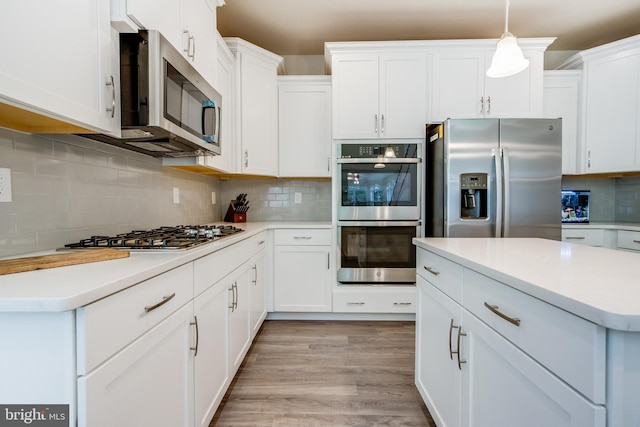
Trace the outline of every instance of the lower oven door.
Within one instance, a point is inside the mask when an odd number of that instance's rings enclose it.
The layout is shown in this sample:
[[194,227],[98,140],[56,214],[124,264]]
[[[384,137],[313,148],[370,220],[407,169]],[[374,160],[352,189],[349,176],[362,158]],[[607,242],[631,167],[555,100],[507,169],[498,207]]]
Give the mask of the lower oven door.
[[340,255],[337,273],[337,281],[344,285],[400,285],[415,284],[416,250],[411,240],[420,235],[420,223],[416,221],[340,221],[338,225],[338,242]]

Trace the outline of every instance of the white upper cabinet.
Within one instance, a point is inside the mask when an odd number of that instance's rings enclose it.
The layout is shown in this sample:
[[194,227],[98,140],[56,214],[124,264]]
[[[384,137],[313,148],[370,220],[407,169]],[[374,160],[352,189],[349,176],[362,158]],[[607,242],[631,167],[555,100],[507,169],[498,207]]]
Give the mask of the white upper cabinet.
[[108,0],[63,0],[54,2],[38,0],[26,2],[15,1],[4,4],[0,20],[0,51],[2,55],[2,66],[0,70],[0,125],[32,133],[80,132],[84,129],[115,134],[119,134],[119,73],[116,67],[112,67],[112,38]]
[[278,176],[278,134],[277,69],[283,58],[239,38],[224,38],[235,58],[234,73],[234,121],[236,140],[236,149],[239,148],[241,162],[239,173],[266,176]]
[[331,83],[330,76],[279,76],[278,80],[279,162],[279,177],[312,177],[327,178],[331,176]]
[[585,173],[594,173],[640,171],[640,35],[579,53],[583,61],[584,83],[583,95],[584,135]]
[[214,78],[215,69],[216,47],[215,37],[216,31],[216,6],[218,2],[214,0],[112,0],[111,17],[115,28],[122,32],[134,32],[140,29],[159,30],[167,40],[190,61],[202,76],[212,83]]
[[577,159],[582,159],[578,152],[580,146],[579,142],[579,99],[582,76],[582,71],[564,70],[544,71],[543,116],[547,118],[562,118],[562,174],[575,174],[583,172]]
[[333,139],[418,138],[424,138],[424,128],[427,118],[427,54],[423,51],[416,52],[384,43],[326,43],[325,52],[331,63],[333,95]]
[[542,113],[543,70],[544,52],[553,39],[518,39],[526,58],[530,61],[529,67],[520,73],[505,78],[492,78],[485,76],[495,49],[495,42],[486,40],[476,41],[469,40],[439,44],[433,58],[433,121],[442,121],[448,118],[517,117],[540,117]]

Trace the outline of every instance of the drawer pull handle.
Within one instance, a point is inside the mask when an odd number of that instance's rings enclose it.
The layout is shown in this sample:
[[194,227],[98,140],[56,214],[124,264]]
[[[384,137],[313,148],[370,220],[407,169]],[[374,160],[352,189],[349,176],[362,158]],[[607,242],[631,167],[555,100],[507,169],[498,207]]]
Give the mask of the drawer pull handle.
[[394,302],[393,305],[396,306],[409,306],[413,304],[410,302]]
[[347,305],[365,305],[365,302],[347,302]]
[[633,243],[640,243],[640,240],[633,240]]
[[297,240],[309,240],[313,238],[310,236],[294,236],[293,238]]
[[485,301],[484,306],[487,308],[492,312],[501,318],[516,326],[520,326],[520,324],[521,320],[518,318],[510,317],[506,315],[499,311],[499,307],[495,305],[491,305],[486,302]]
[[195,326],[195,330],[196,338],[195,347],[189,347],[191,348],[189,349],[194,351],[194,357],[197,356],[199,343],[199,336],[198,323],[197,316],[194,316],[194,321],[189,323],[191,324],[189,325]]
[[568,236],[567,235],[566,240],[583,240],[586,238],[582,236]]
[[258,242],[258,245],[261,245],[265,243],[265,240],[262,240]]
[[175,297],[175,291],[174,293],[168,296],[164,296],[162,301],[159,302],[151,306],[145,306],[145,312],[148,313],[156,309],[165,304]]
[[423,266],[425,270],[434,275],[437,276],[441,273],[440,272],[433,270],[431,267]]

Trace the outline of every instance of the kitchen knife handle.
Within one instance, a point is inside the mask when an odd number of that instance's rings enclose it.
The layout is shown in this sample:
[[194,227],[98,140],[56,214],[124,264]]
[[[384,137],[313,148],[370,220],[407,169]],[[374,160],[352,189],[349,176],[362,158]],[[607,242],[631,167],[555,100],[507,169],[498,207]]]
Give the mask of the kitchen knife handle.
[[148,313],[156,309],[165,304],[175,297],[175,291],[174,293],[168,296],[164,296],[162,300],[162,301],[150,306],[145,306],[145,312]]

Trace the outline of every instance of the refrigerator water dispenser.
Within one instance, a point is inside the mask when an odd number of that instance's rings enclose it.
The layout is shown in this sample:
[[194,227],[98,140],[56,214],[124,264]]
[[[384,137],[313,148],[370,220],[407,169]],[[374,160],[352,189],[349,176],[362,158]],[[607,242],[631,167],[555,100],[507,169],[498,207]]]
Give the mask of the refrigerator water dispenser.
[[460,219],[487,219],[487,173],[466,173],[460,175]]

